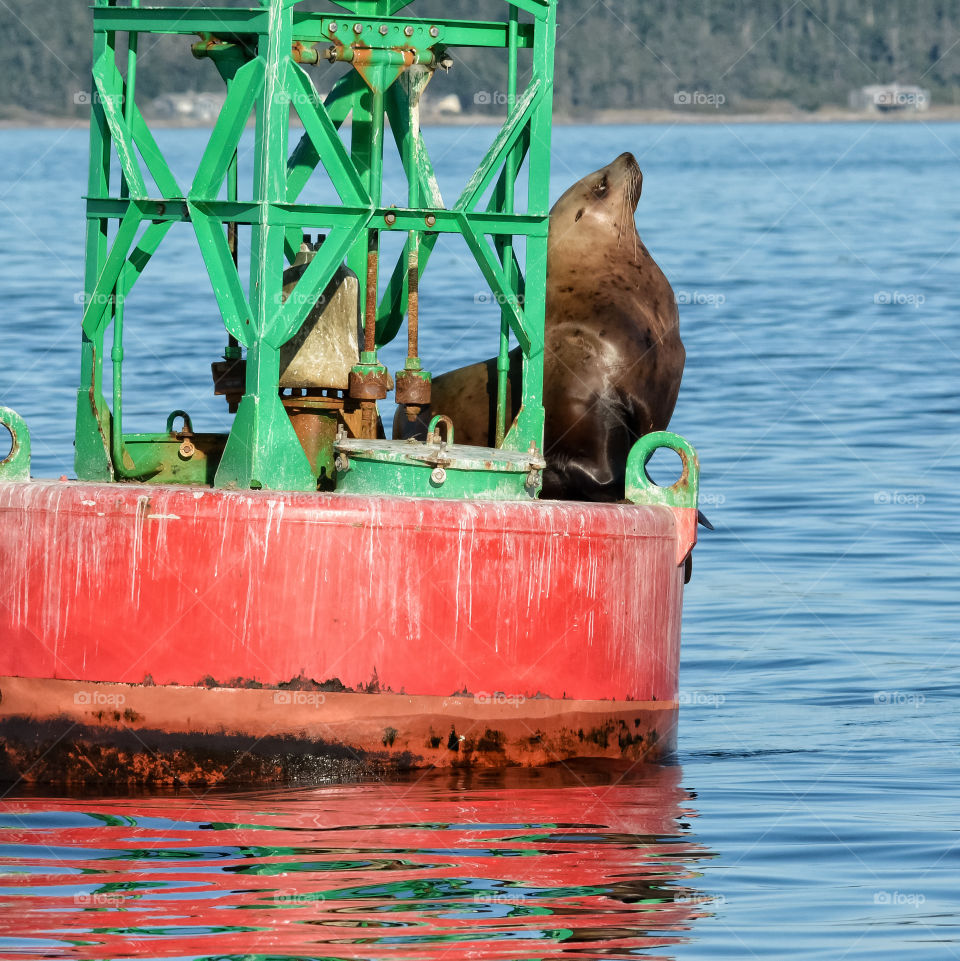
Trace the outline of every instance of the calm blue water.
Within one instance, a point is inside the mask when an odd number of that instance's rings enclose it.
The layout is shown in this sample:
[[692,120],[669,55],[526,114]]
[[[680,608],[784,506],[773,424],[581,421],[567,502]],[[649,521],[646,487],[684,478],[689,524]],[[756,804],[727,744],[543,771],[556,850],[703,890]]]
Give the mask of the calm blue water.
[[[152,799],[7,799],[1,806],[0,955],[15,957],[197,957],[504,958],[569,957],[941,959],[960,957],[960,671],[960,518],[955,491],[960,461],[960,190],[960,125],[891,125],[561,128],[556,135],[553,193],[630,148],[646,173],[640,233],[677,290],[689,363],[673,427],[697,444],[704,468],[704,506],[718,530],[702,539],[686,601],[679,765],[613,780],[566,772],[499,779],[435,777],[400,786],[324,787],[266,794]],[[69,473],[79,336],[85,131],[0,133],[0,402],[17,408],[32,424],[36,475]],[[219,353],[223,332],[187,227],[144,279],[130,333],[127,428],[157,428],[159,412],[185,406],[203,430],[227,425],[223,399],[210,397],[209,364]],[[494,352],[496,321],[463,249],[438,250],[423,298],[424,356],[437,371]],[[492,132],[455,128],[427,132],[448,202]],[[190,130],[163,136],[185,174],[207,134]]]

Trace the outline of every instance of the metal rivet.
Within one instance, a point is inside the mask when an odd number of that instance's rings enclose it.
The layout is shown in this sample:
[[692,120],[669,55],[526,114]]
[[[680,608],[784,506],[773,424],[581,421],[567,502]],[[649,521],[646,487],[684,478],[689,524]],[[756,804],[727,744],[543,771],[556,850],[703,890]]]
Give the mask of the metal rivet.
[[429,31],[431,37],[436,39],[439,35],[439,30],[436,26],[432,26]]
[[389,226],[395,224],[397,219],[396,214],[389,212],[383,217],[385,221]]
[[363,32],[363,27],[361,23],[356,23],[353,27],[353,32],[358,35]]
[[338,28],[338,24],[335,22],[329,24],[328,28],[328,32],[332,34],[337,32]]
[[379,27],[379,33],[384,36],[388,33],[388,26],[384,24]]
[[436,216],[430,214],[425,217],[425,222],[428,227],[433,227],[436,223]]
[[404,29],[404,34],[408,37],[412,37],[414,33],[414,28],[408,25]]
[[445,481],[447,476],[445,469],[441,467],[436,467],[431,473],[431,481],[441,486]]

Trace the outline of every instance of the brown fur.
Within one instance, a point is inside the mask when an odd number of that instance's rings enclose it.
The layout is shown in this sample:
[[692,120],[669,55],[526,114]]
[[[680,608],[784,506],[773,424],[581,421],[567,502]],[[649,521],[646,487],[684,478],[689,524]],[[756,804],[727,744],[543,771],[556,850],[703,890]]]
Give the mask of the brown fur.
[[[627,453],[641,435],[668,427],[677,398],[685,360],[675,297],[669,283],[639,238],[633,216],[642,190],[642,175],[632,154],[624,154],[608,166],[573,185],[551,211],[546,306],[546,344],[544,388],[546,469],[543,496],[552,498],[612,501],[623,499]],[[457,443],[492,446],[496,403],[496,361],[490,360],[442,375],[434,381],[431,409],[454,419]],[[514,417],[513,397],[519,397],[520,352],[512,353],[508,407]],[[412,432],[401,408],[396,415],[394,437],[423,435],[422,423]]]

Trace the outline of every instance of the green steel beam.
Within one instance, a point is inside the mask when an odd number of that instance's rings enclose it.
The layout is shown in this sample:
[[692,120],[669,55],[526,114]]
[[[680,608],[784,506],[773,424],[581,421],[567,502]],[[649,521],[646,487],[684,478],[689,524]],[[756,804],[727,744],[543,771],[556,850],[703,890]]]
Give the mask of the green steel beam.
[[[349,226],[359,218],[385,232],[405,232],[411,230],[428,230],[438,233],[458,233],[463,221],[484,234],[513,234],[521,236],[547,237],[549,229],[549,217],[539,214],[519,214],[509,217],[497,211],[461,211],[456,209],[430,211],[435,223],[427,228],[423,210],[381,206],[377,207],[318,204],[279,203],[259,204],[248,201],[211,200],[174,203],[160,200],[143,200],[134,204],[146,221],[189,222],[192,210],[225,223],[231,221],[246,225],[258,223],[309,228]],[[87,200],[87,218],[93,220],[106,219],[121,219],[134,202],[123,198],[103,198]]]
[[93,11],[93,29],[95,33],[106,33],[136,31],[157,34],[186,35],[213,34],[218,36],[229,35],[261,35],[269,29],[269,12],[262,7],[253,9],[156,6],[140,8],[96,6]]
[[[81,379],[78,391],[75,436],[75,470],[79,478],[96,481],[111,481],[113,476],[109,445],[109,413],[102,392],[103,356],[103,330],[99,327],[91,336],[82,331],[81,354]],[[111,148],[110,131],[102,104],[95,98],[91,98],[91,119],[89,131],[89,159],[87,193],[90,198],[104,197],[109,193]],[[108,247],[108,220],[102,218],[88,220],[86,229],[85,258],[84,309],[89,306]],[[101,63],[107,53],[115,56],[115,39],[113,35],[100,33],[94,37],[93,64]]]
[[[557,0],[508,0],[511,4],[531,14],[539,20],[545,20],[547,12],[551,6]],[[376,13],[379,18],[389,16],[397,11],[410,5],[411,0],[374,0]],[[357,14],[362,12],[368,13],[372,4],[370,0],[331,0],[334,4]],[[430,20],[431,25],[437,21]]]
[[[523,364],[521,407],[515,422],[504,439],[503,448],[525,450],[531,436],[542,438],[544,427],[543,390],[544,368],[544,346],[548,245],[548,236],[526,238],[526,266],[524,310],[527,331],[533,342]],[[528,168],[528,206],[531,211],[549,211],[550,161],[552,138],[552,97],[556,32],[556,3],[551,3],[547,11],[543,28],[537,34],[533,55],[533,74],[544,86],[544,93],[531,111],[529,133],[532,154]]]
[[[278,395],[282,293],[285,232],[283,225],[262,221],[251,226],[249,301],[252,311],[246,361],[246,387],[214,479],[218,487],[316,490],[316,477]],[[256,102],[256,128],[253,179],[254,200],[261,205],[286,201],[293,7],[288,0],[263,0],[270,14],[265,30],[259,36],[257,63],[262,71],[261,93]],[[241,68],[233,81],[237,84],[246,68]],[[223,229],[216,230],[223,239]]]
[[[252,9],[228,8],[214,10],[199,8],[154,6],[136,9],[127,7],[95,7],[93,13],[94,31],[99,32],[122,32],[133,31],[190,36],[203,34],[219,37],[259,35],[269,28],[268,18],[263,8]],[[388,25],[426,24],[437,27],[445,44],[455,46],[501,48],[507,45],[507,27],[505,23],[436,19],[425,20],[419,17],[396,17],[392,13],[369,16],[369,3],[364,2],[363,14],[343,16],[297,10],[294,15],[293,41],[314,42],[330,39],[328,28],[331,22],[377,27],[384,23]],[[521,24],[520,46],[527,49],[533,46],[533,25]],[[541,15],[546,6],[534,0],[528,11]]]
[[94,66],[95,93],[101,103],[119,160],[123,176],[131,197],[135,199],[146,198],[146,188],[136,155],[134,144],[123,115],[124,87],[121,76],[112,57],[105,53]]
[[[425,43],[429,46],[440,41],[445,47],[502,48],[507,46],[508,26],[503,22],[475,22],[441,19],[423,19],[418,17],[356,16],[345,17],[299,12],[295,16],[294,36],[296,40],[309,43],[331,41],[330,25],[337,24],[337,35],[345,30],[352,31],[354,25],[360,24],[363,33],[379,32],[380,26],[386,26],[390,30],[411,25],[422,32],[408,39],[410,44],[419,47]],[[528,49],[533,47],[534,24],[522,24],[519,33],[519,43],[522,48]],[[439,33],[435,39],[427,32],[429,27],[435,27]],[[400,42],[407,42],[405,35]]]
[[[413,0],[380,0],[376,7],[378,13],[385,16],[389,16],[410,5]],[[354,13],[365,12],[369,12],[370,6],[370,0],[331,0],[335,5]]]

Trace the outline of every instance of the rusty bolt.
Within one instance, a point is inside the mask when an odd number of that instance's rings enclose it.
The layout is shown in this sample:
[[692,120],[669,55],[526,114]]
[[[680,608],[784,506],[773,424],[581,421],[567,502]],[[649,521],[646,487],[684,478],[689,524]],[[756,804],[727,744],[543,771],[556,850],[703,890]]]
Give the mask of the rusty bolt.
[[335,467],[338,473],[344,473],[349,470],[350,466],[348,456],[344,453],[338,453],[335,459]]
[[358,35],[363,32],[363,27],[361,23],[356,23],[353,27],[353,32]]
[[404,28],[404,34],[408,37],[412,37],[414,33],[414,28],[409,25]]
[[395,397],[397,405],[410,406],[426,406],[430,404],[431,398],[431,381],[423,376],[418,376],[416,372],[403,370],[397,372],[395,387]]
[[388,32],[388,26],[384,24],[379,27],[379,32],[382,36],[386,36]]
[[351,371],[349,375],[349,394],[351,398],[363,401],[373,401],[385,399],[387,395],[389,376],[385,369],[381,371],[371,370],[362,372],[358,371]]
[[432,26],[429,31],[431,37],[436,39],[439,35],[439,30],[436,26]]
[[396,223],[397,218],[395,213],[389,212],[383,217],[386,223],[391,226]]
[[425,222],[428,227],[433,227],[436,223],[436,216],[430,214],[425,217]]
[[193,457],[196,449],[193,443],[189,440],[184,440],[179,449],[179,455],[184,459],[188,460]]

